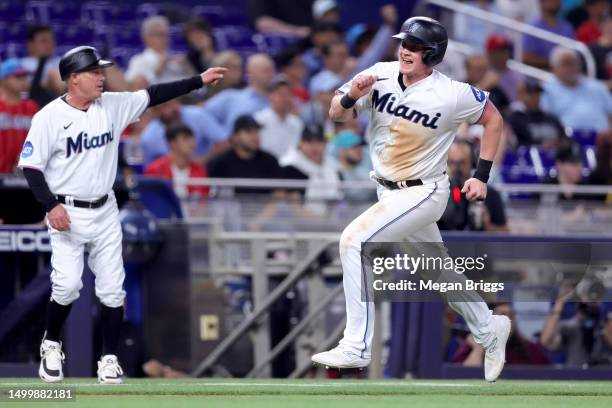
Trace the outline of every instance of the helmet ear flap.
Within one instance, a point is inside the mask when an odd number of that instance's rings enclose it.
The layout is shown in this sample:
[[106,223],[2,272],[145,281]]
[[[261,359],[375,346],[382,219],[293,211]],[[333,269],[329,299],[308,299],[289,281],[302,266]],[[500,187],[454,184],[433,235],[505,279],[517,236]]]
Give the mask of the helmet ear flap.
[[436,56],[438,53],[437,47],[438,46],[434,45],[430,47],[429,47],[424,50],[422,55],[423,55],[422,59],[424,64],[431,67],[431,66],[436,65],[435,61],[434,60]]

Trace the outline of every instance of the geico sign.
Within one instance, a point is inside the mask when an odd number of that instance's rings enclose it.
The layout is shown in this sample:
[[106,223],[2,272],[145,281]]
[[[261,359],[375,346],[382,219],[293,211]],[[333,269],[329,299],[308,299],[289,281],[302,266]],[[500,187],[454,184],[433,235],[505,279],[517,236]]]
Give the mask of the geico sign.
[[50,252],[51,248],[47,231],[13,230],[0,230],[0,252]]

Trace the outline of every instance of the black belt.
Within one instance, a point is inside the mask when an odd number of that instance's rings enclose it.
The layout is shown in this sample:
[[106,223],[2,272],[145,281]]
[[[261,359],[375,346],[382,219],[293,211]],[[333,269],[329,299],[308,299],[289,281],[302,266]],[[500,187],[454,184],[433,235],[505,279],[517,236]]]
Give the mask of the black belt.
[[57,198],[60,203],[69,205],[80,208],[96,209],[104,205],[108,198],[108,194],[107,194],[96,200],[92,201],[86,201],[73,199],[71,200],[67,199],[67,197],[63,195],[58,195]]
[[422,180],[418,179],[414,180],[407,180],[394,182],[386,179],[374,178],[378,183],[387,188],[393,190],[406,188],[420,185],[424,185],[423,184]]

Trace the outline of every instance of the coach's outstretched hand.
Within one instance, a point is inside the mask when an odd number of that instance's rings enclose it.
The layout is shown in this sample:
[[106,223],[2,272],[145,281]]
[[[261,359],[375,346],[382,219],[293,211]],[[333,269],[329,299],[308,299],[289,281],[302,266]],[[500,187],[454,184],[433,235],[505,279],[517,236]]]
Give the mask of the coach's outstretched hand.
[[352,81],[351,88],[348,93],[348,96],[355,100],[359,98],[368,94],[378,79],[378,75],[357,75]]
[[59,204],[52,208],[48,215],[48,219],[51,226],[55,229],[61,231],[68,231],[70,228],[70,218],[66,210],[63,205]]
[[214,85],[220,81],[224,76],[227,71],[227,68],[221,67],[213,67],[208,69],[200,75],[205,86],[206,85]]
[[474,178],[470,178],[465,182],[461,192],[466,194],[466,198],[470,201],[479,200],[477,201],[482,201],[486,198],[487,192],[487,185],[480,180]]

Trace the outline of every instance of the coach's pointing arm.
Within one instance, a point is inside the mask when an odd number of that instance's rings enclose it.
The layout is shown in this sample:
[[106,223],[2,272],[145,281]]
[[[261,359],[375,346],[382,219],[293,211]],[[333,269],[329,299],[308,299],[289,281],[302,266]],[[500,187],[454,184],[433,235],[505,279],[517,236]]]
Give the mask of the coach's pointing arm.
[[481,143],[480,154],[480,158],[478,162],[477,169],[473,177],[466,181],[462,190],[466,194],[466,198],[471,201],[476,200],[480,201],[486,199],[487,189],[487,183],[494,158],[499,147],[503,125],[503,118],[493,103],[489,100],[486,105],[484,115],[478,123],[483,125],[484,129]]
[[219,67],[213,67],[208,69],[203,73],[194,77],[181,80],[153,85],[147,88],[147,91],[149,95],[149,107],[155,106],[161,104],[170,100],[188,93],[203,86],[214,85],[223,78],[225,73],[227,72],[227,68]]
[[368,94],[379,78],[375,75],[358,75],[352,80],[350,90],[345,94],[336,94],[332,100],[329,115],[331,120],[337,122],[343,122],[353,117],[354,111],[354,106],[357,102],[358,99]]

